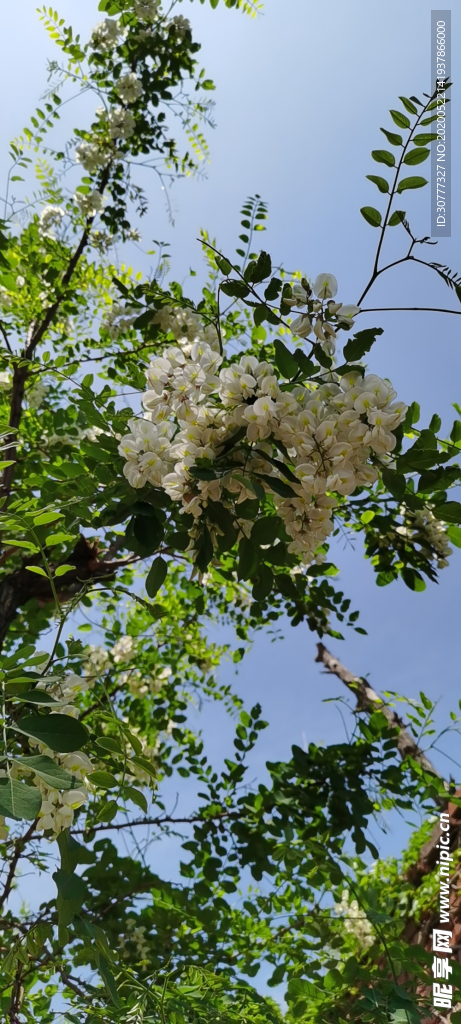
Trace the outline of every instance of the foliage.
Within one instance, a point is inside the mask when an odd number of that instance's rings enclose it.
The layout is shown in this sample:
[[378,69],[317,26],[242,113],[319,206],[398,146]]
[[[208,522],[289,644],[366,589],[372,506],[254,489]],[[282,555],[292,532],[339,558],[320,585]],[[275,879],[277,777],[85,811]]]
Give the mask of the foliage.
[[[132,221],[146,214],[147,198],[134,179],[139,163],[165,180],[198,171],[208,149],[200,125],[211,120],[211,82],[199,67],[189,22],[151,0],[101,0],[102,20],[84,44],[52,9],[43,8],[42,20],[61,51],[45,100],[11,147],[12,162],[0,242],[1,432],[2,438],[0,612],[3,743],[0,788],[0,838],[5,864],[1,900],[4,956],[0,997],[6,1021],[97,1022],[259,1020],[419,1020],[426,1001],[420,990],[429,962],[423,948],[411,948],[403,935],[405,916],[429,913],[435,897],[431,878],[416,896],[397,862],[370,866],[365,857],[379,858],[368,825],[390,810],[427,810],[447,795],[442,781],[410,755],[398,757],[398,732],[380,710],[357,708],[349,742],[293,750],[289,760],[267,764],[267,779],[255,786],[246,780],[252,752],[265,725],[259,705],[249,709],[216,673],[223,657],[240,661],[253,634],[285,616],[319,634],[342,638],[338,626],[364,632],[347,596],[335,587],[330,535],[360,535],[380,587],[400,578],[418,592],[446,566],[451,542],[461,547],[461,505],[448,494],[459,480],[460,419],[444,439],[438,415],[420,429],[418,403],[394,402],[393,387],[364,364],[383,329],[353,329],[365,295],[386,268],[379,261],[386,229],[399,224],[410,238],[409,261],[417,244],[404,211],[390,211],[393,198],[425,181],[400,174],[425,159],[435,135],[414,133],[432,121],[433,100],[400,99],[406,112],[390,111],[394,122],[407,136],[381,129],[400,155],[374,149],[373,160],[396,169],[392,186],[382,176],[367,176],[389,198],[386,213],[364,206],[362,214],[380,233],[373,273],[357,306],[335,302],[337,283],[332,274],[286,274],[255,242],[268,214],[259,194],[244,202],[236,263],[201,233],[208,275],[197,303],[166,277],[165,252],[149,280],[117,261],[114,246],[140,240]],[[204,701],[215,701],[231,717],[236,735],[221,772],[211,763],[194,714]],[[64,149],[53,150],[49,134],[66,98],[95,92],[99,105],[90,124],[76,129]],[[21,861],[53,878],[57,894],[31,909],[18,909],[11,897]],[[152,844],[161,838],[185,852],[176,882],[154,872]],[[413,735],[430,739],[432,707],[423,694],[420,707],[410,709]],[[262,967],[270,972],[268,988],[286,985],[286,1013],[252,981]],[[190,795],[190,812],[182,818],[170,807],[174,785]],[[227,624],[240,647],[212,639],[212,623]],[[429,264],[459,298],[458,277],[442,264]],[[32,202],[12,194],[17,182],[29,189],[33,172],[38,180]],[[259,5],[225,0],[225,5],[254,13]],[[176,117],[181,143],[170,135]],[[425,837],[413,839],[412,856]]]

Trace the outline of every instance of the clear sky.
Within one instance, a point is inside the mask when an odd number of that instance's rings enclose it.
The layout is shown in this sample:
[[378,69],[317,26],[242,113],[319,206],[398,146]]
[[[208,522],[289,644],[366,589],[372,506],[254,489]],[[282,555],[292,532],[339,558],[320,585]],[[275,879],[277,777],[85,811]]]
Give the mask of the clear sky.
[[[364,175],[381,171],[368,154],[385,143],[379,127],[393,128],[387,109],[398,106],[398,95],[420,94],[430,89],[430,0],[387,0],[386,4],[332,0],[326,5],[303,0],[266,0],[263,14],[254,20],[234,11],[184,2],[179,10],[190,18],[202,47],[203,65],[216,84],[216,131],[208,133],[211,158],[206,180],[179,181],[171,191],[176,226],[169,224],[158,180],[144,178],[152,208],[144,231],[148,250],[153,237],[170,243],[174,277],[183,281],[191,266],[200,271],[201,249],[195,240],[201,227],[207,228],[225,252],[233,252],[239,231],[238,212],[246,196],[258,192],[269,204],[269,226],[263,245],[289,269],[301,268],[309,278],[327,270],[339,278],[339,300],[355,303],[369,274],[377,233],[362,220],[358,209],[364,205],[382,206],[380,194]],[[421,689],[440,702],[439,719],[443,725],[460,698],[459,637],[461,552],[455,550],[450,567],[441,572],[439,585],[429,585],[423,594],[413,594],[400,582],[379,590],[371,568],[348,544],[334,552],[341,569],[340,581],[369,634],[365,637],[349,631],[345,642],[331,641],[332,650],[357,674],[368,674],[376,690],[394,689],[416,698]],[[271,725],[261,740],[254,771],[270,759],[289,756],[291,743],[343,740],[344,727],[335,706],[322,700],[343,694],[340,681],[321,674],[315,662],[315,637],[304,627],[285,626],[283,640],[272,645],[270,636],[261,632],[239,670],[238,688],[249,703],[259,700]],[[372,371],[391,378],[400,399],[420,401],[424,424],[438,411],[448,432],[454,415],[451,402],[461,403],[461,355],[459,318],[428,313],[379,313],[361,316],[360,327],[383,325],[385,332],[368,363]],[[2,146],[27,123],[46,82],[45,58],[57,54],[39,22],[33,0],[22,0],[4,7],[1,19],[5,44],[0,80],[3,103]],[[449,290],[423,267],[390,271],[366,299],[369,306],[457,306]],[[60,0],[59,11],[86,35],[99,16],[95,0]],[[429,251],[432,258],[460,270],[459,201],[453,212],[452,237]],[[419,235],[430,234],[429,189],[407,194],[406,208]],[[211,732],[207,748],[221,758],[225,726],[215,709],[205,708],[204,721]],[[453,180],[459,182],[459,102],[455,90],[453,108]],[[459,10],[453,11],[453,66],[459,58]],[[396,824],[382,848],[396,852],[403,833]],[[461,774],[441,753],[433,756],[442,773]],[[459,740],[444,739],[440,746],[460,761]],[[403,230],[396,227],[389,252],[393,254],[403,244]],[[133,248],[131,257],[146,269],[147,261]],[[234,666],[223,665],[222,679],[233,677]]]

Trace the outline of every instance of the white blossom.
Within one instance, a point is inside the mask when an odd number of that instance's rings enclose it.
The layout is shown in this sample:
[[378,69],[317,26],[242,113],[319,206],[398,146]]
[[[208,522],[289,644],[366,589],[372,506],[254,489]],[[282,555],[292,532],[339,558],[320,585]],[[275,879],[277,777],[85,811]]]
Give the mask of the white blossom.
[[[406,405],[392,402],[395,396],[391,383],[373,375],[352,371],[340,379],[334,374],[322,386],[298,385],[290,391],[282,391],[275,366],[246,355],[221,369],[223,357],[203,339],[204,327],[197,314],[187,310],[164,307],[153,318],[162,330],[177,337],[178,345],[168,347],[152,361],[146,373],[147,389],[143,397],[145,419],[132,419],[128,425],[130,433],[121,439],[119,451],[125,458],[124,474],[134,488],[142,488],[147,481],[160,488],[198,521],[209,500],[219,502],[238,513],[238,503],[254,496],[245,479],[256,473],[269,493],[290,537],[289,550],[308,564],[317,557],[318,550],[333,530],[333,514],[337,501],[334,494],[349,495],[361,484],[371,485],[377,478],[376,457],[387,457],[397,443],[393,431],[405,417]],[[210,480],[198,479],[191,472],[198,459],[207,459],[212,464],[221,453],[223,444],[243,426],[249,449],[233,453],[233,467]],[[281,458],[278,441],[286,447],[291,468],[298,482],[290,483],[294,495],[284,498],[277,493],[276,478],[284,476],[265,456]],[[335,330],[328,320],[316,319],[316,336],[326,349],[334,344]],[[333,284],[322,275],[318,291],[335,291]],[[242,519],[237,523],[243,534],[249,525]]]
[[363,949],[367,949],[374,943],[374,935],[372,925],[356,899],[350,901],[349,896],[349,891],[344,889],[342,895],[340,904],[336,904],[336,912],[344,918],[344,924],[346,931],[354,935]]
[[26,397],[30,408],[38,409],[49,390],[49,385],[45,384],[43,381],[37,380],[33,387],[28,390]]
[[[133,71],[121,77],[116,84],[116,91],[123,103],[133,103],[142,95],[142,84]],[[124,134],[120,132],[117,134]]]
[[74,200],[85,217],[94,217],[103,208],[103,198],[101,194],[98,190],[93,190],[86,194],[78,192],[74,194]]
[[49,205],[44,207],[39,216],[39,229],[41,234],[46,237],[54,237],[52,229],[60,226],[62,220],[65,215],[65,210],[60,207],[53,205]]
[[191,32],[191,25],[188,19],[180,15],[177,15],[171,19],[169,26],[169,30],[173,29],[179,37],[180,39],[184,38],[186,32]]
[[111,150],[101,145],[97,142],[84,141],[77,146],[75,151],[76,161],[82,165],[88,172],[92,174],[108,163],[112,155]]
[[114,138],[119,137],[123,139],[128,139],[134,134],[135,128],[135,121],[131,112],[121,107],[111,109],[108,120],[110,136]]
[[96,25],[92,32],[91,39],[91,45],[96,49],[103,51],[108,51],[114,48],[123,36],[123,32],[119,23],[113,19],[108,18]]
[[314,281],[313,288],[314,294],[320,299],[331,299],[337,294],[338,288],[338,284],[336,279],[333,275],[325,273],[326,274],[319,274]]
[[142,21],[153,22],[157,16],[160,5],[160,0],[134,0],[134,4],[133,9],[136,16]]

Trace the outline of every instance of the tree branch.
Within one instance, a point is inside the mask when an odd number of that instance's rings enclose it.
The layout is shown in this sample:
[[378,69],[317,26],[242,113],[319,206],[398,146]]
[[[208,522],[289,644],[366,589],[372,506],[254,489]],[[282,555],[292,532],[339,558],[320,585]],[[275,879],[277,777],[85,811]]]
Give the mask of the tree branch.
[[[357,696],[357,710],[372,712],[378,709],[383,713],[390,726],[398,730],[397,745],[398,752],[403,759],[408,756],[412,757],[423,769],[440,778],[440,774],[418,745],[404,726],[400,718],[373,689],[365,679],[354,675],[332,655],[322,643],[317,643],[318,652],[315,661],[323,663],[328,673],[334,674]],[[448,783],[444,781],[444,785],[448,790]]]
[[10,862],[9,869],[0,899],[0,910],[4,905],[8,898],[12,888],[18,863],[29,840],[32,838],[38,819],[36,818],[31,824],[25,834],[14,842],[14,852]]
[[[126,558],[112,561],[99,558],[97,541],[92,544],[82,535],[75,545],[74,551],[61,562],[51,565],[52,572],[60,564],[73,564],[76,569],[67,573],[60,584],[61,588],[58,594],[59,602],[64,603],[73,599],[81,590],[84,584],[90,582],[101,582],[113,579],[117,570],[137,560],[138,556],[131,555]],[[22,563],[21,568],[5,577],[0,585],[0,646],[20,607],[33,598],[44,604],[53,600],[53,593],[49,578],[29,573],[26,566],[38,563],[39,555]]]
[[443,313],[447,313],[457,315],[461,315],[461,310],[452,310],[443,308],[421,307],[377,307],[379,308],[367,309],[361,309],[360,313],[366,313],[388,311],[419,311]]
[[91,825],[81,829],[71,829],[71,835],[82,835],[95,832],[111,830],[117,831],[138,826],[146,826],[153,825],[160,826],[164,824],[191,824],[199,822],[205,824],[206,822],[240,817],[238,813],[234,811],[223,811],[212,815],[206,816],[199,814],[194,816],[179,818],[168,817],[168,816],[153,818],[146,817],[133,821],[112,824],[91,826]]

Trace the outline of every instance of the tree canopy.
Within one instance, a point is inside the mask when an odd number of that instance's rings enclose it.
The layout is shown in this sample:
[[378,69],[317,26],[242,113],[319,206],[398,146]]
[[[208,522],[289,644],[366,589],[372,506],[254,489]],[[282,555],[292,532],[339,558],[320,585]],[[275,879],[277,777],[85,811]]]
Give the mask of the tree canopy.
[[[402,203],[428,182],[412,170],[427,159],[437,137],[435,93],[400,98],[383,133],[392,149],[371,151],[387,176],[367,175],[380,193],[380,210],[365,205],[360,212],[378,235],[369,282],[354,304],[342,303],[337,278],[315,266],[290,274],[259,246],[268,208],[258,194],[243,202],[237,253],[222,252],[205,227],[200,240],[205,265],[198,302],[171,279],[161,246],[151,277],[127,265],[127,246],[138,241],[149,198],[137,179],[139,166],[165,181],[197,172],[211,115],[212,81],[206,77],[188,19],[154,0],[101,0],[101,19],[86,43],[49,7],[40,16],[59,50],[44,99],[10,149],[11,160],[0,239],[1,428],[0,615],[3,744],[0,774],[0,839],[3,860],[1,1004],[7,1024],[60,1021],[195,1024],[202,1021],[413,1022],[431,1019],[429,930],[438,917],[434,815],[448,806],[455,822],[461,798],[430,762],[433,704],[424,693],[399,716],[395,695],[380,695],[331,655],[348,629],[363,633],[358,611],[338,585],[333,540],[339,533],[359,539],[380,588],[401,579],[415,593],[434,583],[461,539],[461,504],[449,494],[460,479],[461,417],[444,438],[438,414],[421,426],[417,396],[397,396],[390,381],[372,372],[382,327],[359,327],[365,296],[388,267],[412,261],[428,266],[448,287],[454,303],[461,298],[461,278],[430,258]],[[343,681],[357,702],[348,708],[349,738],[340,744],[296,746],[253,785],[247,778],[248,760],[265,725],[262,708],[221,682],[217,671],[223,656],[241,660],[256,631],[286,620],[317,635],[319,662]],[[418,810],[425,820],[400,860],[381,860],[368,827],[387,813]],[[221,768],[212,764],[190,713],[205,700],[220,702],[234,723],[235,737]],[[12,899],[22,864],[55,880],[56,897],[22,909]],[[174,884],[155,872],[155,842],[181,844],[181,867]],[[171,781],[192,793],[193,809],[185,818],[170,808]],[[94,101],[94,114],[72,129],[67,101]],[[386,233],[395,227],[403,240],[400,259],[385,264]],[[213,640],[213,623],[228,624],[236,641],[230,647]],[[225,0],[225,5],[253,15],[257,3]],[[88,642],[95,624],[105,638],[102,646]],[[460,984],[460,966],[454,961],[453,985]]]

